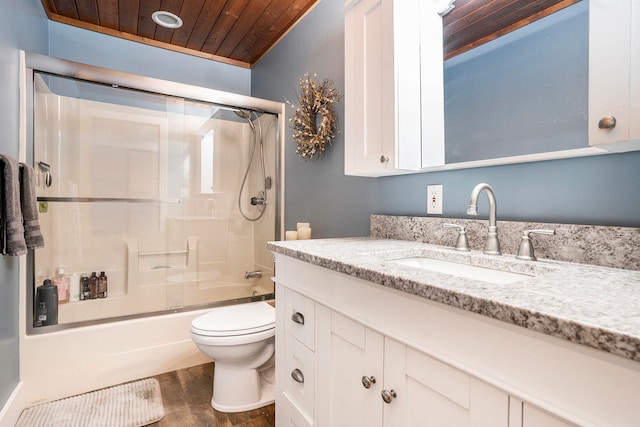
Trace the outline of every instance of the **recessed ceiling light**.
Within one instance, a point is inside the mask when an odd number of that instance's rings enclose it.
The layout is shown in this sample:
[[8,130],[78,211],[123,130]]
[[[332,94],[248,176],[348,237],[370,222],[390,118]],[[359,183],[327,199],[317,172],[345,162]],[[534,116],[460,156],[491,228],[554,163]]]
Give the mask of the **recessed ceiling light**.
[[183,25],[182,19],[176,15],[170,12],[166,11],[157,11],[152,14],[152,20],[162,27],[174,29],[179,28]]

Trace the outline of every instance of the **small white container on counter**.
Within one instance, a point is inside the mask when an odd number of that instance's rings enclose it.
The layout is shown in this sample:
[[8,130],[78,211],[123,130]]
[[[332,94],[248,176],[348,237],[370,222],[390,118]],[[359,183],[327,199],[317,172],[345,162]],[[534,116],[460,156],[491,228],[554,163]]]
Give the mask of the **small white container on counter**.
[[299,228],[297,232],[298,236],[298,240],[306,240],[311,239],[311,228],[307,227],[301,227],[303,228]]
[[285,240],[298,240],[298,232],[296,231],[285,231]]

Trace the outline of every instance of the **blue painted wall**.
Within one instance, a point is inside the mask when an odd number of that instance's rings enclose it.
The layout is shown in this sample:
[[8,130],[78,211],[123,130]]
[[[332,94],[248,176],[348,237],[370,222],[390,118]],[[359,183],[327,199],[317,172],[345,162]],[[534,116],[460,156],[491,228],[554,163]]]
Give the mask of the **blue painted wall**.
[[[293,229],[296,221],[307,220],[312,223],[314,237],[368,235],[369,214],[375,213],[399,215],[426,215],[426,185],[431,184],[444,184],[444,217],[466,217],[466,206],[472,189],[478,182],[489,182],[497,192],[499,219],[603,225],[640,226],[640,198],[637,194],[637,184],[640,180],[640,152],[502,166],[377,178],[357,178],[344,176],[342,170],[344,157],[342,136],[337,137],[329,154],[321,161],[304,163],[296,158],[294,144],[287,130],[285,221],[287,229]],[[344,65],[343,0],[322,0],[254,69],[252,75],[252,92],[256,96],[274,99],[295,99],[296,78],[306,72],[317,73],[319,78],[332,78],[341,93],[344,87]],[[483,195],[479,208],[482,219],[487,214],[486,199]],[[344,110],[341,104],[337,110],[340,121],[344,119]],[[496,74],[495,81],[500,82],[502,77]],[[535,48],[524,45],[520,49]],[[527,89],[523,82],[522,93]]]
[[[295,143],[291,136],[291,131],[287,127],[285,153],[286,161],[285,194],[285,229],[295,229],[296,222],[311,222],[313,237],[363,236],[369,234],[369,215],[378,211],[377,202],[378,188],[376,179],[344,176],[344,141],[342,133],[337,136],[323,158],[316,161],[302,161],[295,153]],[[252,95],[278,101],[289,100],[296,104],[297,79],[306,73],[317,74],[317,80],[331,78],[340,93],[344,94],[344,37],[343,0],[322,0],[315,7],[293,30],[254,67],[252,74]],[[344,105],[339,103],[336,110],[340,122],[338,126],[343,127]],[[295,110],[287,107],[287,119],[293,116]]]
[[210,88],[245,95],[251,95],[251,70],[138,43],[50,21],[49,26],[49,52],[50,56],[116,70],[167,80]]
[[[0,0],[0,9],[6,12],[0,13],[0,94],[0,112],[0,153],[17,158],[19,153],[19,50],[24,49],[46,54],[46,20],[39,0]],[[19,382],[19,337],[18,333],[19,291],[18,287],[19,277],[19,257],[0,257],[0,411]]]

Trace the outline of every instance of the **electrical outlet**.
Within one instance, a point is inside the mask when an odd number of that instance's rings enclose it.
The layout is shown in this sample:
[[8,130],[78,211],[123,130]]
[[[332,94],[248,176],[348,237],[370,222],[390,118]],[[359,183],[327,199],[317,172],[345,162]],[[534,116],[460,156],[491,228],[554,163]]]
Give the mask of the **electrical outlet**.
[[427,185],[427,214],[434,214],[441,215],[443,212],[442,208],[443,204],[443,185],[440,184],[436,185]]

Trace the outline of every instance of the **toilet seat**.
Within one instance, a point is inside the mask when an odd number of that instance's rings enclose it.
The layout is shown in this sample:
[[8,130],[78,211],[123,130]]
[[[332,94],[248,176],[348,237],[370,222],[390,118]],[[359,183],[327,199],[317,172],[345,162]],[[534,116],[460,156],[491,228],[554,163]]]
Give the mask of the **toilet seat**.
[[228,337],[255,334],[271,330],[275,328],[275,311],[274,307],[263,301],[260,302],[219,307],[215,308],[208,313],[194,319],[191,323],[191,332],[204,337]]

